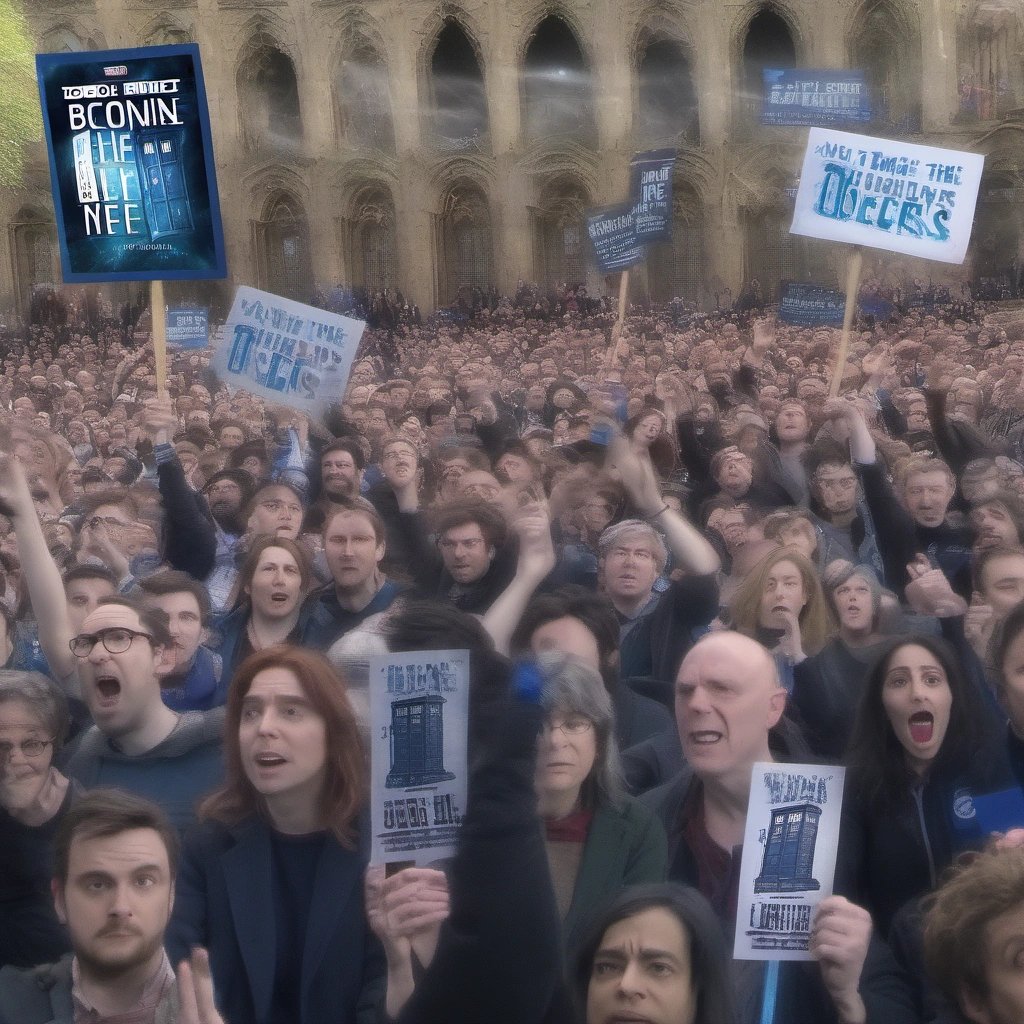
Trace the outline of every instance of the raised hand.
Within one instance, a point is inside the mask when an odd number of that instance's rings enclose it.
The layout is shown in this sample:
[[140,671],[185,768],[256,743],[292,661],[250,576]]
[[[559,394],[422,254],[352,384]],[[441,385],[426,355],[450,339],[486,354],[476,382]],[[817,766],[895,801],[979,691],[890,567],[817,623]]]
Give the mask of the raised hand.
[[178,1024],[226,1024],[215,1005],[213,985],[208,953],[203,947],[196,947],[192,952],[191,957],[179,964],[177,974],[177,983],[179,1002]]
[[539,581],[545,578],[553,569],[556,563],[556,557],[552,540],[550,516],[543,502],[538,500],[521,506],[517,514],[513,517],[512,526],[519,538],[518,571]]
[[942,570],[932,568],[925,555],[917,554],[914,562],[907,564],[907,570],[910,580],[905,589],[905,597],[910,606],[919,613],[940,618],[962,615],[968,610],[966,602],[954,590]]
[[35,509],[24,468],[18,459],[12,455],[0,454],[0,513],[14,520],[30,513],[35,516]]
[[663,505],[660,488],[649,456],[638,454],[621,435],[617,435],[608,446],[608,470],[612,475],[616,475],[628,492],[633,502],[643,515],[648,516],[655,514]]
[[143,411],[141,424],[142,428],[150,437],[154,443],[168,443],[178,427],[179,422],[171,398],[149,398],[145,403]]
[[788,609],[780,613],[780,617],[783,621],[784,634],[777,645],[777,649],[795,664],[802,662],[807,657],[802,647],[802,639],[798,612]]

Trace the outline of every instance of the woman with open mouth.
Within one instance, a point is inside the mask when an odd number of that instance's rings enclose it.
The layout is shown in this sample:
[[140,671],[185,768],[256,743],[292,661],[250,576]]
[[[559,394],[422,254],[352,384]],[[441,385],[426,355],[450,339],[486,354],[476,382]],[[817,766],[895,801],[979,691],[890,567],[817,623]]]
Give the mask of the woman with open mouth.
[[239,597],[234,609],[222,620],[218,631],[222,637],[219,650],[223,663],[222,676],[229,680],[235,668],[251,654],[277,644],[299,642],[301,631],[300,619],[304,598],[312,583],[313,572],[309,555],[301,545],[288,538],[264,535],[254,542],[239,573],[238,585]]
[[177,963],[197,945],[207,948],[219,1007],[227,1021],[257,1024],[352,1024],[372,1011],[384,969],[383,955],[366,923],[362,883],[369,852],[369,830],[364,821],[368,787],[361,734],[347,697],[345,682],[320,653],[293,646],[275,646],[251,655],[238,667],[229,689],[225,725],[226,782],[199,806],[200,825],[184,843],[167,949]]
[[845,762],[849,765],[836,887],[849,884],[854,890],[846,893],[870,909],[881,934],[886,936],[895,913],[903,904],[935,887],[942,872],[960,851],[980,845],[985,837],[974,804],[974,797],[1006,789],[1012,782],[1005,752],[1005,738],[990,698],[967,680],[951,647],[938,637],[903,636],[887,643],[869,671]]

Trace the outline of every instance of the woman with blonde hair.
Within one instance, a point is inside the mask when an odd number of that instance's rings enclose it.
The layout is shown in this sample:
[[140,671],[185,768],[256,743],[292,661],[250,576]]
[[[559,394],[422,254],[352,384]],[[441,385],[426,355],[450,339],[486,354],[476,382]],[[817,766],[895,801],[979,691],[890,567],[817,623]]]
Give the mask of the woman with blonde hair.
[[795,547],[787,546],[772,550],[756,565],[736,591],[730,607],[732,628],[757,640],[775,656],[784,685],[791,693],[793,684],[793,667],[823,648],[835,631],[831,613],[815,570],[808,558]]

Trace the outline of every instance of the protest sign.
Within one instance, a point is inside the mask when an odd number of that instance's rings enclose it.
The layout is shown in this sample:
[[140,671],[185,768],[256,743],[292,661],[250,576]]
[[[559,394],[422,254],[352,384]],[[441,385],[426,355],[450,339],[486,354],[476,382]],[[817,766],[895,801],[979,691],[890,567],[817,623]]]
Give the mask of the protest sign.
[[843,322],[845,303],[845,296],[842,292],[817,285],[790,281],[782,284],[779,316],[782,321],[799,326],[841,326]]
[[173,308],[167,310],[166,340],[168,344],[175,345],[183,349],[198,349],[207,347],[209,338],[208,333],[208,309],[196,307],[194,308]]
[[768,125],[836,125],[846,123],[863,123],[871,120],[871,111],[867,85],[863,70],[813,69],[776,69],[764,68],[763,73],[764,94],[761,123]]
[[645,247],[636,236],[633,204],[628,202],[593,210],[586,214],[587,231],[593,247],[597,263],[603,274],[624,270],[644,260],[646,253]]
[[962,264],[967,251],[984,160],[981,155],[874,138],[815,127],[809,133],[791,230],[794,234],[867,246],[949,263]]
[[467,796],[467,735],[470,656],[467,650],[408,652],[370,658],[370,667],[372,863],[413,862],[421,867],[454,854]]
[[198,48],[195,44],[122,50],[37,55],[36,62],[65,282],[224,278],[226,269],[208,110]]
[[753,768],[742,855],[733,958],[748,960],[811,960],[808,950],[812,920],[816,906],[832,893],[838,844],[845,769],[832,766],[759,762]]
[[237,291],[224,329],[224,342],[215,350],[212,362],[213,368],[229,387],[239,387],[271,401],[292,407],[314,416],[321,415],[329,403],[342,397],[365,323],[246,286],[240,286]]
[[673,169],[677,154],[675,149],[662,149],[635,154],[631,162],[631,193],[633,204],[634,228],[637,239],[645,243],[670,239],[672,230],[672,183]]

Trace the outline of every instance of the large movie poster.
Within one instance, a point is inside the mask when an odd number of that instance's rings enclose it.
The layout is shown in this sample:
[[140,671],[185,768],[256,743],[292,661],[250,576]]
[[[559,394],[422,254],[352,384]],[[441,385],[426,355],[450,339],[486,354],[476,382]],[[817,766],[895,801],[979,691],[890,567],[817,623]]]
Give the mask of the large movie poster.
[[207,279],[225,277],[226,268],[208,112],[198,47],[194,45],[171,46],[84,53],[40,54],[36,60],[65,282]]

